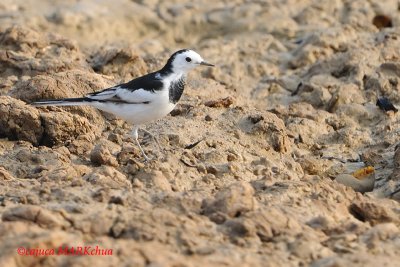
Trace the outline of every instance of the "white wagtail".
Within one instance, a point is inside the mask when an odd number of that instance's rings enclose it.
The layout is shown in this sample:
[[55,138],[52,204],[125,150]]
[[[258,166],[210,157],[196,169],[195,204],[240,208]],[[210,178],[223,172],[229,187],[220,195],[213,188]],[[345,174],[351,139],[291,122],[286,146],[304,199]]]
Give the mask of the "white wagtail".
[[70,98],[41,101],[32,103],[32,105],[39,106],[45,106],[49,105],[56,106],[73,106],[88,105],[113,114],[134,125],[132,132],[134,138],[146,161],[150,160],[149,159],[142,148],[138,140],[138,130],[140,125],[162,118],[172,111],[181,97],[185,86],[186,74],[192,69],[199,65],[215,66],[204,61],[200,55],[192,50],[184,49],[176,52],[169,58],[165,66],[160,70],[134,79],[126,83],[121,84],[96,92],[87,95],[81,98]]

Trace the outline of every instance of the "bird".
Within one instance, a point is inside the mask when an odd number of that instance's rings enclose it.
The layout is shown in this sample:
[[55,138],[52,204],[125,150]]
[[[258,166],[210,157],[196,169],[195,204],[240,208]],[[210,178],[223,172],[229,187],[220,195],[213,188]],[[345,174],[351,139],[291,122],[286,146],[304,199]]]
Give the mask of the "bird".
[[150,160],[144,151],[138,139],[138,131],[142,125],[163,118],[172,111],[183,94],[186,83],[186,78],[189,71],[200,65],[205,66],[214,67],[215,65],[208,63],[195,51],[188,49],[183,49],[177,51],[171,55],[164,66],[159,70],[134,79],[128,82],[116,85],[102,90],[87,94],[86,96],[77,98],[67,98],[37,101],[32,103],[33,106],[90,106],[114,115],[133,125],[132,132],[133,137],[143,156],[146,162]]

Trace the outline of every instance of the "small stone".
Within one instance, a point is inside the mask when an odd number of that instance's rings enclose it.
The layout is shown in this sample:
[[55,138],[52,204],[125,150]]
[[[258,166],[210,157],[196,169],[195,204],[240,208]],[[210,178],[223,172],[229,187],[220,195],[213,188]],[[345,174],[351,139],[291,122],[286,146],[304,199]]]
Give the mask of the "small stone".
[[387,165],[387,162],[379,152],[371,149],[366,151],[361,154],[361,160],[366,164],[364,165],[369,165],[374,166],[383,165],[383,166]]
[[115,157],[111,154],[109,150],[106,146],[102,144],[97,144],[93,149],[90,154],[90,158],[91,162],[97,165],[101,165],[118,166],[118,163]]
[[104,188],[106,187],[102,188],[101,188],[92,194],[92,195],[93,200],[100,202],[105,202],[109,199],[109,195],[110,191],[109,188]]
[[4,221],[30,221],[35,223],[41,226],[53,228],[54,227],[66,227],[70,224],[59,214],[55,213],[43,208],[38,206],[28,205],[23,205],[21,206],[15,206],[3,212],[2,219]]
[[394,238],[398,236],[399,228],[393,223],[381,223],[383,224],[378,224],[374,226],[363,234],[360,239],[367,244],[369,248],[373,247],[380,246],[380,243]]
[[181,139],[179,135],[180,134],[168,134],[168,138],[170,145],[175,146],[179,146],[181,143]]
[[315,229],[326,229],[330,227],[328,226],[332,224],[331,223],[327,217],[321,215],[314,218],[307,222],[305,223],[309,226]]
[[319,259],[313,262],[310,266],[313,267],[344,267],[348,266],[348,265],[345,259],[343,259],[338,256],[334,256],[330,257]]
[[358,201],[351,204],[349,208],[351,213],[358,219],[362,221],[367,221],[374,225],[381,223],[394,222],[399,222],[398,216],[390,209],[386,207],[372,202]]
[[146,185],[147,188],[159,189],[159,190],[171,192],[172,190],[171,185],[168,180],[165,176],[161,171],[153,171],[149,173],[143,172],[142,172],[136,175],[135,180],[139,180]]
[[125,175],[120,172],[109,166],[102,166],[98,168],[96,168],[90,173],[83,176],[84,179],[90,183],[114,189],[123,189],[130,188],[131,184]]
[[378,29],[394,27],[393,26],[392,18],[386,15],[382,15],[380,14],[375,16],[372,21],[373,25],[375,25]]
[[109,204],[115,204],[124,206],[125,202],[123,198],[120,196],[111,196],[110,201],[109,199]]
[[278,118],[278,116],[270,112],[260,112],[258,111],[249,113],[243,117],[238,126],[246,133],[255,136],[263,138],[263,142],[266,142],[266,145],[272,147],[276,151],[284,154],[288,153],[292,151],[292,140],[288,137],[285,124],[282,119]]
[[7,137],[11,140],[22,140],[31,142],[33,144],[38,145],[41,141],[43,137],[44,129],[43,129],[40,115],[37,109],[29,105],[27,105],[23,102],[14,98],[7,96],[0,96],[0,136]]
[[205,121],[212,121],[213,119],[210,115],[206,115],[205,117]]
[[216,212],[221,212],[226,214],[231,217],[235,217],[239,216],[243,213],[253,210],[257,207],[257,202],[253,196],[254,192],[253,187],[249,183],[243,182],[239,182],[233,184],[217,193],[214,200],[210,201],[205,201],[203,204],[205,214],[212,214]]
[[230,161],[234,161],[238,159],[237,155],[233,154],[228,154],[227,157],[227,161],[232,162]]
[[233,104],[234,100],[231,96],[225,98],[221,98],[217,100],[211,100],[204,103],[205,106],[214,108],[218,108],[222,107],[227,108]]
[[221,224],[225,222],[227,220],[228,216],[224,213],[218,212],[216,212],[209,215],[209,219],[217,224]]
[[134,179],[132,185],[134,188],[143,189],[144,187],[143,181],[142,183],[139,179]]
[[299,159],[299,162],[304,172],[310,175],[319,175],[323,174],[326,170],[326,166],[324,161],[321,160],[314,157],[309,157],[306,157]]
[[230,164],[214,164],[206,167],[207,173],[213,174],[218,177],[224,175],[222,174],[230,173]]
[[8,181],[14,179],[12,175],[3,167],[0,167],[0,180]]
[[120,145],[121,145],[123,141],[122,140],[121,136],[119,134],[111,133],[110,135],[109,133],[108,140]]
[[305,240],[299,239],[290,244],[289,243],[289,248],[293,254],[299,257],[304,258],[312,259],[319,258],[322,256],[329,256],[327,255],[320,255],[327,253],[323,250],[327,250],[332,254],[334,253],[332,252],[323,246],[318,242],[309,240]]
[[94,70],[103,74],[110,75],[117,75],[125,80],[129,80],[135,77],[143,75],[147,72],[147,66],[142,57],[140,57],[136,50],[133,46],[113,47],[106,47],[108,46],[95,50],[95,54],[92,54],[88,61]]

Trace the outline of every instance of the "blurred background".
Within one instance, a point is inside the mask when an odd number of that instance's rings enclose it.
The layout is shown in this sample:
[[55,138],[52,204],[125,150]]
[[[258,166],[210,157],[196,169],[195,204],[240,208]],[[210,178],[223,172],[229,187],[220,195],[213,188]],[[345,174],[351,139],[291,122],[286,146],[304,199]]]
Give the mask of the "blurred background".
[[[397,0],[378,1],[348,0],[320,1],[311,0],[227,1],[196,1],[118,0],[114,1],[100,0],[2,0],[0,4],[0,24],[2,28],[17,24],[23,25],[40,32],[47,32],[59,34],[77,43],[80,49],[92,57],[102,48],[119,48],[129,49],[152,62],[158,58],[164,59],[172,52],[182,48],[193,48],[218,65],[218,69],[213,70],[213,78],[241,93],[245,89],[244,98],[265,97],[263,104],[255,103],[259,105],[272,106],[276,105],[270,98],[284,98],[285,102],[291,101],[279,92],[273,96],[258,95],[260,87],[270,86],[268,80],[279,77],[286,81],[285,87],[294,91],[305,70],[317,61],[329,58],[338,52],[344,52],[354,48],[361,48],[374,38],[367,34],[376,33],[382,28],[399,25],[399,4]],[[157,67],[162,62],[156,62]]]

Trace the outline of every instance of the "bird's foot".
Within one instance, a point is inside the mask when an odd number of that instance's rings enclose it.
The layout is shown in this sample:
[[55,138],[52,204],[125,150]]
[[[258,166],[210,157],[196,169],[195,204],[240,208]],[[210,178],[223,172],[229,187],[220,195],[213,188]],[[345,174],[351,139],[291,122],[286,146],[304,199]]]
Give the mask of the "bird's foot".
[[154,160],[156,158],[154,157],[149,158],[151,157],[149,157],[145,154],[143,154],[143,159],[144,157],[143,163],[147,164]]
[[[148,163],[158,158],[159,157],[155,156],[151,158],[147,156],[142,147],[138,139],[138,132],[139,128],[137,127],[135,127],[132,132],[134,139],[136,143],[139,148],[144,159],[143,161],[144,163]],[[146,130],[141,128],[141,129],[151,137],[157,145],[158,147],[158,151],[162,154],[164,155],[163,150],[160,145],[156,137],[150,132]]]
[[158,148],[159,152],[161,152],[163,154],[165,153],[164,149],[161,146],[156,136],[152,134],[152,133],[145,129],[141,128],[141,130],[142,130],[150,136],[155,142]]

